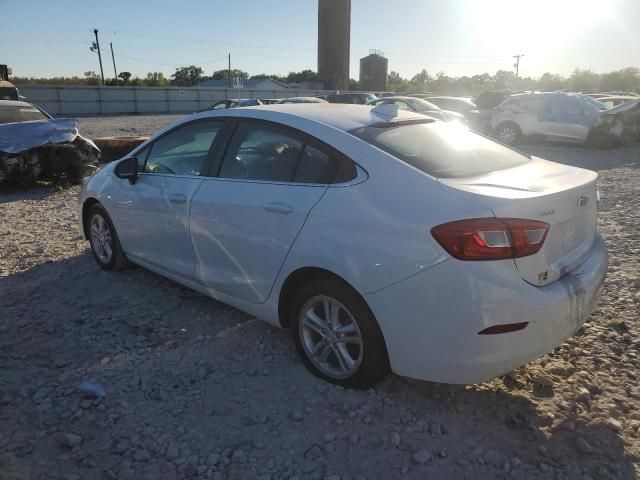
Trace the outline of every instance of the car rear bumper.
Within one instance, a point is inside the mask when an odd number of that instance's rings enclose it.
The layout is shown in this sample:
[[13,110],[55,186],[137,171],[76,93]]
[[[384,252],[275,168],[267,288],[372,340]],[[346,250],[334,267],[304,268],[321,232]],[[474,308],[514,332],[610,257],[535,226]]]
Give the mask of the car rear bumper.
[[[600,235],[596,235],[590,254],[582,264],[556,282],[543,287],[535,287],[522,280],[511,260],[488,262],[466,262],[450,259],[423,272],[365,297],[381,326],[389,353],[392,370],[399,375],[438,382],[467,384],[481,382],[506,373],[550,351],[576,332],[589,316],[597,304],[607,271],[608,259],[606,248]],[[528,322],[526,328],[515,332],[490,335],[478,335],[481,330],[495,325]]]

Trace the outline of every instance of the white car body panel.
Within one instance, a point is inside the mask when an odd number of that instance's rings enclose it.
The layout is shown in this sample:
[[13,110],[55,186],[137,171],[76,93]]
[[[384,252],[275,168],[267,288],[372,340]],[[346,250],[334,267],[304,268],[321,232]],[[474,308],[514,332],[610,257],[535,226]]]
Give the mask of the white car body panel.
[[[595,218],[595,197],[584,213],[584,232],[591,232],[590,242],[585,235],[579,258],[536,287],[530,277],[553,252],[544,250],[540,256],[484,262],[462,261],[452,258],[429,233],[432,227],[449,221],[469,218],[524,215],[552,223],[551,233],[562,221],[576,217],[576,210],[560,204],[555,213],[557,221],[538,217],[538,210],[564,196],[568,202],[583,191],[592,196],[596,174],[535,159],[517,168],[470,179],[438,179],[430,176],[346,132],[381,120],[370,107],[334,104],[298,104],[204,112],[188,117],[174,126],[198,118],[230,117],[263,119],[296,128],[332,146],[359,164],[361,171],[354,181],[326,186],[189,177],[179,189],[187,197],[185,214],[159,200],[176,190],[170,177],[166,185],[156,173],[156,192],[140,193],[152,197],[163,217],[140,220],[134,213],[132,192],[139,186],[114,177],[115,162],[102,168],[84,184],[79,199],[81,216],[86,199],[99,200],[112,218],[126,254],[138,264],[278,326],[281,288],[292,273],[302,268],[321,268],[339,276],[362,295],[382,328],[393,372],[417,378],[452,383],[474,383],[504,373],[558,346],[584,322],[596,303],[607,269],[607,254],[602,241],[590,224]],[[488,326],[529,321],[526,329],[502,335],[477,335]],[[123,230],[146,228],[158,231],[173,228],[172,241],[184,242],[172,251],[165,234]],[[133,252],[136,236],[145,237],[155,256]],[[550,245],[561,261],[577,249],[575,242],[565,253],[554,240]],[[418,119],[425,117],[400,111],[399,118]],[[133,157],[146,143],[128,155]]]
[[206,178],[191,203],[191,232],[197,261],[196,280],[218,291],[252,303],[262,303],[267,299],[278,273],[310,210],[320,199],[327,189],[326,185],[308,185]]
[[203,177],[140,173],[136,183],[132,185],[127,181],[121,182],[117,200],[111,214],[117,221],[117,229],[122,246],[132,260],[140,259],[147,263],[154,264],[186,278],[193,277],[196,263],[191,240],[189,221],[189,210],[190,202],[203,180]]

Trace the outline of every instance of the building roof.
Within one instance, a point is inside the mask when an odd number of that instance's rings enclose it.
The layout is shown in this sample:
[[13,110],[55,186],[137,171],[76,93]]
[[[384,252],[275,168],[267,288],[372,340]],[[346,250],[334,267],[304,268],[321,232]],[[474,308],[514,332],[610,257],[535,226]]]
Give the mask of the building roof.
[[[269,88],[269,84],[276,84],[272,85],[283,89],[287,89],[288,85],[271,78],[265,79],[244,79],[244,88],[258,89],[265,88]],[[229,88],[229,81],[225,79],[221,80],[216,80],[211,79],[200,82],[196,87],[218,88],[225,89]]]

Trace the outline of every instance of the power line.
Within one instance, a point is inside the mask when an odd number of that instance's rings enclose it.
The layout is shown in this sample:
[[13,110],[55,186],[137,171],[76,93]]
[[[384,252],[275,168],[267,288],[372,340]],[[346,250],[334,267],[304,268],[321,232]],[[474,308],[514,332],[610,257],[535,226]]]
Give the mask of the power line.
[[188,64],[193,65],[202,65],[214,63],[222,61],[227,59],[227,56],[221,57],[216,59],[200,62],[192,62],[170,63],[166,63],[156,62],[150,61],[128,56],[121,53],[120,52],[119,56],[134,61],[142,63],[165,66],[177,67]]

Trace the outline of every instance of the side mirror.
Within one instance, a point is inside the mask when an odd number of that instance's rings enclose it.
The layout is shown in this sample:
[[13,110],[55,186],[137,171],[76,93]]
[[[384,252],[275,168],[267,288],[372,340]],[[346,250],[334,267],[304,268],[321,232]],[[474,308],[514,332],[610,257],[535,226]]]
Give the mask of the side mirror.
[[133,157],[122,160],[115,168],[115,173],[118,178],[124,179],[128,179],[129,183],[133,185],[137,181],[138,173],[138,162],[137,158]]

